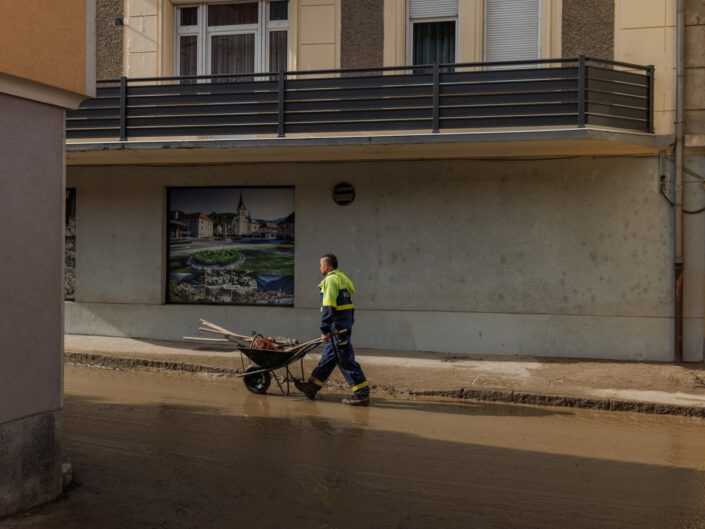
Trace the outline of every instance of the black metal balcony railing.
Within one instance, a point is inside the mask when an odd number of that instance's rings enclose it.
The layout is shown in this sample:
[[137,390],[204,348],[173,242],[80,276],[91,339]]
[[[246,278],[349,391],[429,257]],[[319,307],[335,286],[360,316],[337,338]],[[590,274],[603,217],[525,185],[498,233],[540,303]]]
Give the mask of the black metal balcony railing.
[[644,132],[653,132],[653,102],[654,68],[618,62],[581,58],[492,63],[441,64],[370,69],[330,70],[187,77],[126,79],[99,81],[96,98],[85,101],[78,110],[67,113],[67,139],[127,139],[166,136],[206,136],[305,133],[422,130],[437,132],[458,129],[597,125]]

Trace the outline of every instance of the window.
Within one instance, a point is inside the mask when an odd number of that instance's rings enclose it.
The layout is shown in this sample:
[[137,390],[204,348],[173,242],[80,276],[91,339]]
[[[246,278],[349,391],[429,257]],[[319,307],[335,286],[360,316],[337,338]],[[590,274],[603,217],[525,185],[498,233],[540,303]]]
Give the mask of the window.
[[180,64],[180,75],[185,76],[194,76],[198,74],[197,41],[197,36],[193,35],[180,36],[179,66]]
[[486,61],[535,60],[540,59],[540,0],[485,0],[485,38],[484,53]]
[[456,63],[456,51],[457,33],[456,29],[458,12],[458,0],[409,0],[409,16],[410,24],[409,39],[410,63],[416,65],[438,63]]
[[438,22],[418,22],[413,24],[413,51],[412,64],[416,65],[437,63],[451,63],[455,62],[455,21],[442,21]]
[[245,74],[275,71],[287,68],[288,56],[288,0],[259,0],[212,4],[205,3],[177,8],[176,47],[176,74],[180,76]]
[[276,72],[287,69],[287,30],[269,31],[269,72]]

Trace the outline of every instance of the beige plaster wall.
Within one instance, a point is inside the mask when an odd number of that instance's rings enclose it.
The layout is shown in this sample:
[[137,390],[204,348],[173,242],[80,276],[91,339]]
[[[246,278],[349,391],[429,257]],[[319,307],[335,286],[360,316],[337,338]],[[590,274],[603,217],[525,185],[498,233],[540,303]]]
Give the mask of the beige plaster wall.
[[335,69],[341,66],[341,27],[342,11],[341,0],[299,0],[292,5],[296,12],[294,29],[296,46],[295,69],[300,70]]
[[[124,53],[125,64],[123,69],[127,77],[152,77],[161,75],[161,58],[159,40],[160,4],[159,0],[125,0],[125,25],[123,29]],[[167,37],[173,40],[173,33]]]
[[384,47],[383,56],[384,66],[396,66],[407,64],[406,49],[406,19],[403,15],[406,11],[406,0],[384,0]]
[[676,30],[676,0],[615,0],[615,23],[614,56],[615,60],[644,65],[654,64],[655,68],[654,113],[654,127],[656,135],[674,133],[675,107],[675,82]]
[[705,0],[686,0],[686,20],[685,41],[686,55],[685,88],[685,133],[689,136],[686,140],[686,145],[696,145],[702,148],[705,144]]

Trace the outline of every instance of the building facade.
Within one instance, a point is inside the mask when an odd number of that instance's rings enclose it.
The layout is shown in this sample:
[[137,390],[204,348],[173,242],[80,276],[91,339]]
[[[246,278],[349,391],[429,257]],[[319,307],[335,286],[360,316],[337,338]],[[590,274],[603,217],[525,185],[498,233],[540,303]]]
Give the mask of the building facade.
[[[704,14],[699,3],[687,1],[680,31],[677,0],[318,0],[203,2],[168,0],[106,0],[99,2],[97,22],[99,70],[106,80],[101,98],[68,119],[68,185],[76,190],[76,301],[66,303],[67,332],[172,339],[193,333],[200,318],[259,332],[305,338],[316,333],[318,313],[317,264],[320,254],[334,252],[357,286],[357,346],[459,353],[510,354],[652,360],[702,360],[705,293],[705,214],[695,213],[705,204],[701,75],[705,54],[698,45]],[[193,246],[170,244],[169,218],[176,204],[185,215],[200,211],[215,221],[214,241]],[[678,102],[684,111],[683,163],[677,164]],[[678,36],[683,34],[686,47],[683,83],[678,83]],[[345,198],[335,193],[336,184],[347,184]],[[125,223],[114,222],[122,211],[131,211]]]
[[208,216],[201,212],[181,216],[182,220],[186,223],[188,236],[192,238],[208,238],[213,236],[213,221]]
[[[0,283],[2,297],[0,335],[2,350],[0,357],[0,517],[56,498],[62,491],[61,428],[63,397],[64,216],[65,190],[65,109],[75,109],[85,97],[95,96],[94,39],[95,3],[91,0],[65,0],[59,9],[51,0],[24,1],[8,0],[3,2],[0,24],[0,136],[0,201],[5,217],[0,239],[3,249],[3,271]],[[67,237],[72,237],[72,224],[68,221]],[[56,25],[57,15],[64,21]]]

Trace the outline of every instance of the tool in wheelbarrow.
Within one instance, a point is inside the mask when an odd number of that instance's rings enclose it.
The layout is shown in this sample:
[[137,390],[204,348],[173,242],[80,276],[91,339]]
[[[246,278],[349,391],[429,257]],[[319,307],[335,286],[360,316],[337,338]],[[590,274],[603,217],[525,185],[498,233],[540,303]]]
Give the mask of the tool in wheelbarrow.
[[[272,379],[276,382],[283,394],[290,394],[290,384],[296,379],[289,366],[299,361],[301,372],[301,378],[305,378],[303,360],[305,356],[316,348],[323,342],[322,337],[301,343],[294,339],[282,337],[266,337],[254,331],[250,336],[239,334],[204,320],[200,320],[200,331],[221,335],[223,338],[189,337],[184,337],[185,340],[204,343],[233,344],[240,354],[242,362],[242,368],[237,370],[236,376],[242,378],[246,387],[250,392],[258,394],[265,394],[270,387]],[[272,376],[272,371],[284,370],[283,376]],[[249,360],[249,365],[245,365],[245,357]]]

